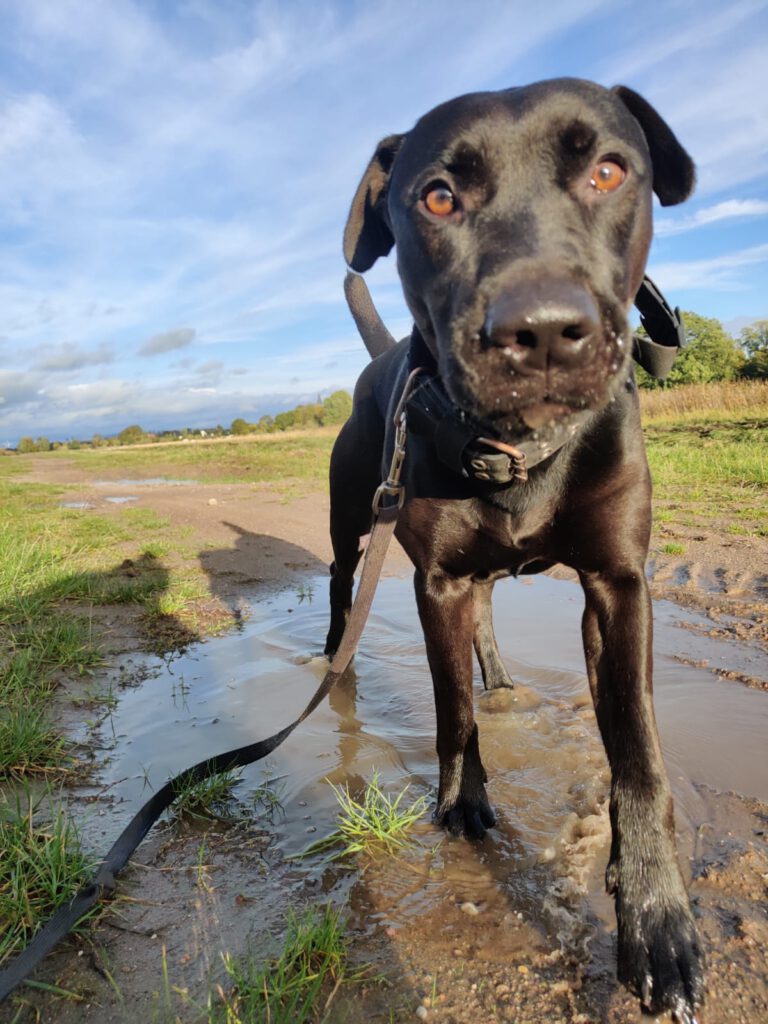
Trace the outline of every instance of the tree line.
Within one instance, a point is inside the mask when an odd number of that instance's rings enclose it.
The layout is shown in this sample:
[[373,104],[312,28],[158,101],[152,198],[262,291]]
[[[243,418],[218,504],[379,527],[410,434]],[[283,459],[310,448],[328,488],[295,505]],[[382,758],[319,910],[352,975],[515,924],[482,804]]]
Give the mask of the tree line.
[[106,437],[97,433],[88,440],[71,439],[65,442],[52,441],[43,436],[38,437],[26,436],[21,438],[17,447],[18,453],[42,452],[60,448],[70,449],[115,447],[137,444],[149,444],[164,441],[177,441],[265,432],[270,433],[305,427],[341,425],[348,417],[352,408],[352,400],[349,392],[337,390],[323,400],[313,403],[303,404],[274,416],[262,416],[258,421],[251,423],[241,417],[234,418],[229,428],[219,425],[211,428],[199,429],[188,428],[158,432],[145,431],[139,424],[129,425],[115,435]]

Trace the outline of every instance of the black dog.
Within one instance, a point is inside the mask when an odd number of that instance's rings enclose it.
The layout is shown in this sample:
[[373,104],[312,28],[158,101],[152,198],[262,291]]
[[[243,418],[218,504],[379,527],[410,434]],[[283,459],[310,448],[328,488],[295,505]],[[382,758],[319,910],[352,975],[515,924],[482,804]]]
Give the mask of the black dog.
[[564,564],[577,570],[585,593],[583,633],[589,683],[612,774],[610,809],[613,838],[606,884],[617,900],[619,976],[652,1012],[667,1010],[689,1024],[703,996],[703,958],[675,850],[672,798],[660,750],[652,703],[651,605],[644,572],[650,534],[650,484],[631,365],[631,333],[626,317],[642,281],[652,230],[651,191],[666,205],[684,201],[693,189],[694,165],[664,121],[644,99],[624,86],[611,89],[565,78],[500,92],[465,95],[431,110],[410,132],[381,141],[356,192],[345,234],[345,254],[351,269],[362,273],[396,244],[399,275],[415,324],[412,336],[373,361],[357,383],[353,412],[334,448],[331,470],[332,616],[326,651],[336,651],[348,615],[361,538],[371,528],[371,498],[392,455],[394,410],[410,368],[425,367],[424,382],[408,404],[408,445],[403,477],[407,496],[395,533],[415,565],[415,590],[434,685],[440,772],[436,821],[476,838],[495,823],[485,789],[472,701],[473,643],[486,687],[512,686],[492,635],[491,594],[495,579]]

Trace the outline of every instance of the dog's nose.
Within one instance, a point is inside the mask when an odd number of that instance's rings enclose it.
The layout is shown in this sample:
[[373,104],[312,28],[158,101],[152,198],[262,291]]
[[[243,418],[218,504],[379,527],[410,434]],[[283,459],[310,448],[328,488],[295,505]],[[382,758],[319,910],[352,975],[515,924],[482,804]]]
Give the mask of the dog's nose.
[[565,279],[543,276],[516,282],[506,288],[489,306],[480,339],[485,347],[501,349],[516,370],[523,373],[541,371],[551,365],[568,366],[578,362],[600,330],[600,314],[593,296],[576,282]]

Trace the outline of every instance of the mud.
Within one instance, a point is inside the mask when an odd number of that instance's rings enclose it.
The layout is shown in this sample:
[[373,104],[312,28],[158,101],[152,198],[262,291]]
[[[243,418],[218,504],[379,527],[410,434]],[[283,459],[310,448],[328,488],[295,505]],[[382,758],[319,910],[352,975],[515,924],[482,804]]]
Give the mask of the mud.
[[[429,1020],[467,1024],[488,1020],[616,1024],[641,1019],[635,1001],[615,981],[615,919],[601,880],[610,842],[606,808],[608,774],[586,684],[580,638],[581,592],[571,581],[542,577],[498,584],[495,615],[502,653],[518,688],[512,693],[485,695],[477,677],[476,704],[482,751],[500,824],[479,844],[446,837],[425,820],[417,830],[420,846],[395,860],[359,859],[349,865],[287,859],[333,827],[335,802],[327,780],[359,789],[376,768],[385,787],[434,797],[436,773],[432,692],[404,554],[394,551],[353,669],[332,696],[264,765],[246,770],[237,789],[237,821],[204,832],[167,820],[146,840],[120,883],[120,894],[91,932],[71,940],[47,961],[38,978],[81,994],[81,1003],[28,991],[0,1020],[75,1022],[200,1020],[211,981],[221,975],[220,952],[267,954],[278,947],[286,909],[331,901],[345,909],[355,963],[371,963],[371,984],[335,996],[329,1021],[414,1021],[420,1005]],[[103,852],[142,800],[172,773],[209,754],[270,734],[301,711],[325,670],[320,653],[327,625],[325,499],[313,497],[286,506],[275,496],[240,485],[167,487],[153,483],[140,491],[140,504],[194,525],[208,537],[199,555],[217,599],[239,609],[229,634],[163,659],[139,655],[128,641],[99,681],[117,700],[95,731],[70,711],[71,732],[97,759],[93,784],[75,793],[88,846]],[[709,952],[708,1007],[700,1022],[768,1022],[766,893],[768,880],[768,701],[761,687],[768,678],[761,594],[751,584],[729,589],[727,567],[718,590],[680,577],[664,562],[651,567],[657,591],[677,599],[655,601],[656,708],[666,762],[675,796],[680,857]],[[83,481],[71,499],[94,501],[109,516],[105,498]],[[281,803],[270,811],[257,797],[265,781]]]

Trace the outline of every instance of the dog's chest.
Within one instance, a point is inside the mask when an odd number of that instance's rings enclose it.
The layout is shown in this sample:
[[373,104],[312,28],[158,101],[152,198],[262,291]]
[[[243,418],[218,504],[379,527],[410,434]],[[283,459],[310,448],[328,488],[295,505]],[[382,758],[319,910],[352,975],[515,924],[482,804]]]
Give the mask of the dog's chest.
[[554,525],[555,511],[554,503],[544,502],[515,515],[478,499],[460,500],[430,500],[416,499],[407,504],[398,528],[398,538],[418,568],[425,572],[442,571],[457,576],[498,576],[510,573],[516,574],[532,563],[552,560],[551,536]]

